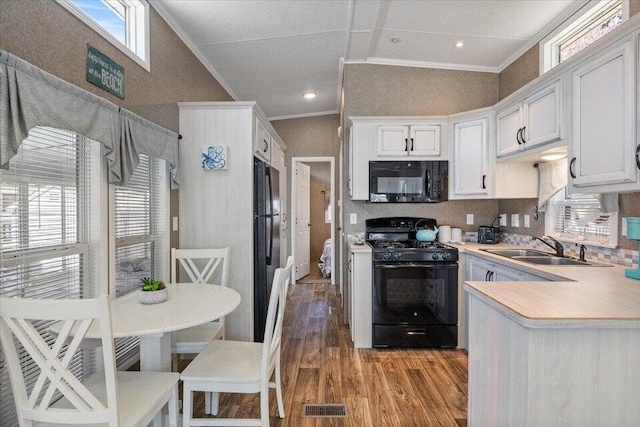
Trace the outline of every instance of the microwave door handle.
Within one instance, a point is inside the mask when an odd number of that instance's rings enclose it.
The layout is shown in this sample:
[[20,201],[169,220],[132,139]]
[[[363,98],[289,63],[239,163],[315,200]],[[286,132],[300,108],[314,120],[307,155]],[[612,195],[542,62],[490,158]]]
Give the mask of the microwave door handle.
[[425,188],[426,194],[424,195],[428,198],[430,198],[431,192],[432,180],[431,176],[431,172],[428,168],[426,171],[426,179]]

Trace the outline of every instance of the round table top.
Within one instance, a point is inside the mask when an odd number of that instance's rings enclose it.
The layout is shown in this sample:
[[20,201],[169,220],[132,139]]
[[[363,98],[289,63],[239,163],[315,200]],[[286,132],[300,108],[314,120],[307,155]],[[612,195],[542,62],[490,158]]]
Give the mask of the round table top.
[[[115,338],[146,335],[163,333],[188,328],[216,320],[230,313],[237,308],[241,301],[240,293],[227,287],[216,285],[185,283],[167,284],[169,296],[167,300],[161,303],[148,305],[138,303],[138,292],[133,292],[112,300],[110,304],[113,332]],[[84,338],[100,338],[99,325],[94,321]]]

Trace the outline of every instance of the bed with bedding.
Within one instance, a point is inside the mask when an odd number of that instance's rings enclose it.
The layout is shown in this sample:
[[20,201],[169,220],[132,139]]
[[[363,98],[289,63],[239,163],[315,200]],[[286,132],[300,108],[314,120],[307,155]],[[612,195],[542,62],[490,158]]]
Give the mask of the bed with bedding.
[[332,249],[332,244],[331,239],[327,239],[324,243],[322,253],[320,258],[320,262],[318,264],[320,270],[323,278],[331,278],[331,271],[332,261],[331,257]]

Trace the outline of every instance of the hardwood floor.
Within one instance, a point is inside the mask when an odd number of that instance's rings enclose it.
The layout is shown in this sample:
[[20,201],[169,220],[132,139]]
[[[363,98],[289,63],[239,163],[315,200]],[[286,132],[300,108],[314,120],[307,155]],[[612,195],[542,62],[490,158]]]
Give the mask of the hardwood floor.
[[[333,286],[325,284],[291,285],[286,308],[282,353],[283,391],[286,415],[284,419],[277,418],[275,393],[271,391],[271,426],[346,426],[360,427],[373,426],[413,426],[417,427],[438,426],[466,426],[467,408],[467,356],[460,350],[389,350],[353,349],[348,327],[343,324],[339,298]],[[259,395],[221,394],[219,417],[259,417]],[[347,407],[348,418],[302,418],[302,405],[306,403],[344,403]],[[203,393],[194,393],[194,415],[203,417],[204,405]],[[188,359],[181,362],[181,369],[188,365]]]

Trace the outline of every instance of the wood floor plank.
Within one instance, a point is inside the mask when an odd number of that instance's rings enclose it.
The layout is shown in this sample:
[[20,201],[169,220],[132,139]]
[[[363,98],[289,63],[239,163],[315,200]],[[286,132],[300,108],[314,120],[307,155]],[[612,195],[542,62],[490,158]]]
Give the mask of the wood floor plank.
[[[405,349],[354,349],[349,329],[343,322],[343,313],[336,285],[314,283],[290,285],[285,314],[281,354],[283,391],[286,417],[282,420],[277,417],[277,406],[274,392],[270,391],[270,427],[412,427],[466,427],[467,387],[467,355],[457,350]],[[219,416],[259,418],[259,396],[221,393]],[[348,418],[302,418],[303,403],[345,403],[348,411]],[[202,418],[204,410],[204,393],[194,393],[194,415]],[[183,359],[180,364],[181,370],[188,365],[189,359]]]

